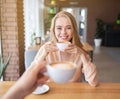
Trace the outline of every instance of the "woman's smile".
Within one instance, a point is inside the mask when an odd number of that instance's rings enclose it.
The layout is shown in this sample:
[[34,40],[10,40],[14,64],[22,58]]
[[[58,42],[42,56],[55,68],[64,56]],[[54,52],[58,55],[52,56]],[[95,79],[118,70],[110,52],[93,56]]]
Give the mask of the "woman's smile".
[[67,40],[68,36],[59,36],[61,39],[66,40]]

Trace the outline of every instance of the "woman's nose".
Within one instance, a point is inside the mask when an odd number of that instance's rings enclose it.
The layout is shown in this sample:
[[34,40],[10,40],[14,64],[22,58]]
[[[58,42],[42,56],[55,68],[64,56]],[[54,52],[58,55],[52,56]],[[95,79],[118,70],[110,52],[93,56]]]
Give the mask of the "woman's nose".
[[64,27],[61,32],[61,33],[65,34],[66,33],[66,29]]

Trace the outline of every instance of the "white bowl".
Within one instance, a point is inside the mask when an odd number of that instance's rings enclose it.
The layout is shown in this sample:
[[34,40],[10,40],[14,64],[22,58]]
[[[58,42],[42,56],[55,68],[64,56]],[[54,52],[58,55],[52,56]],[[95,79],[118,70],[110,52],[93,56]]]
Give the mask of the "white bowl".
[[[53,63],[56,64],[53,66],[52,64],[48,64],[47,67],[47,71],[49,76],[54,82],[58,83],[62,83],[69,82],[72,78],[73,77],[75,72],[76,72],[76,65],[70,62],[61,62],[63,63],[59,62]],[[67,66],[68,64],[72,66],[71,68],[67,68]],[[64,63],[64,68],[59,68],[61,65],[62,67]],[[55,65],[56,65],[59,67],[55,67]]]

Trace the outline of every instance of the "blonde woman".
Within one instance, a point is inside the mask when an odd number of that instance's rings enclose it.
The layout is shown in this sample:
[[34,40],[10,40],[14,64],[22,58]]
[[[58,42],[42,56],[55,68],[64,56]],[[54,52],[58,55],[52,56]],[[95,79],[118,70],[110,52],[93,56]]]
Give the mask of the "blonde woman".
[[[79,35],[77,29],[78,31],[77,25],[75,19],[70,13],[63,11],[62,11],[55,15],[55,16],[52,20],[50,31],[51,37],[51,41],[50,41],[46,43],[42,46],[40,48],[33,62],[38,62],[38,63],[43,60],[44,60],[48,63],[54,62],[62,60],[72,61],[77,64],[77,70],[74,76],[70,81],[71,82],[76,82],[81,81],[82,77],[82,73],[84,73],[85,77],[85,80],[92,86],[97,86],[98,84],[98,80],[96,66],[92,63],[90,58],[86,51],[84,50],[81,42],[80,41]],[[70,42],[69,46],[63,51],[58,50],[58,49],[56,45],[57,42]]]

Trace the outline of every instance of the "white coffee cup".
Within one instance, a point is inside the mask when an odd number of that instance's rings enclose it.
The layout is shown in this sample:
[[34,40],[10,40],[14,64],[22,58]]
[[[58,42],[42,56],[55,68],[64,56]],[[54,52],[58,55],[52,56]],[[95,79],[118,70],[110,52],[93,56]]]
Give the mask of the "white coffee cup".
[[62,83],[69,82],[72,78],[73,77],[75,72],[76,72],[76,65],[74,63],[70,62],[57,62],[49,64],[47,66],[47,71],[49,76],[54,82],[58,83]]
[[57,42],[56,44],[59,50],[62,51],[71,43],[69,42]]

